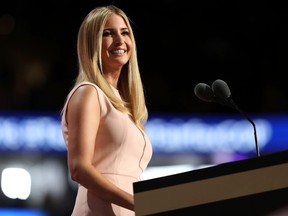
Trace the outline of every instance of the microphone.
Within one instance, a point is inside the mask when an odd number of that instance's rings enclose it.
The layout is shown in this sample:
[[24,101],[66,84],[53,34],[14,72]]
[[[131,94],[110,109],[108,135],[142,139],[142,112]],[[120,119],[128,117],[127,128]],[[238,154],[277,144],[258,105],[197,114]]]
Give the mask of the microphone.
[[260,154],[259,149],[257,138],[256,126],[255,124],[249,117],[246,113],[241,110],[239,106],[233,101],[231,97],[231,93],[227,83],[220,79],[216,79],[212,84],[212,90],[215,94],[216,96],[225,100],[229,103],[237,110],[253,125],[255,142],[256,146],[256,153],[259,158]]
[[194,91],[195,95],[200,99],[207,102],[212,102],[214,97],[215,97],[215,95],[210,86],[204,83],[199,83],[195,86]]
[[235,107],[230,104],[232,103],[227,102],[226,99],[221,98],[223,97],[217,97],[210,86],[204,83],[199,83],[195,86],[194,91],[195,95],[200,99],[206,102],[214,102],[219,103],[223,105],[228,106],[232,108],[234,108]]

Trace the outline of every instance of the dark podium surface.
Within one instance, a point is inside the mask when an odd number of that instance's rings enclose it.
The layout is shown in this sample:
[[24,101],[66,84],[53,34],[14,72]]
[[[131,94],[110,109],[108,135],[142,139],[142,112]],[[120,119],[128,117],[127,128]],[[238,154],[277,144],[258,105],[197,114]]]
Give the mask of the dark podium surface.
[[145,215],[159,215],[171,216],[194,215],[198,216],[205,215],[212,215],[221,216],[225,215],[238,216],[288,216],[288,151],[282,151],[258,157],[232,162],[225,163],[201,169],[194,170],[177,174],[137,182],[133,184],[134,189],[135,209],[136,216]]

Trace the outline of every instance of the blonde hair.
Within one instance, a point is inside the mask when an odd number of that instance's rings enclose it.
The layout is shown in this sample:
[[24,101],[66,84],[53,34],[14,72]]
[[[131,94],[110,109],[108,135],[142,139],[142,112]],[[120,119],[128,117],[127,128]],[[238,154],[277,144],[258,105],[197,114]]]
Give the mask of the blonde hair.
[[[135,38],[127,15],[120,9],[115,6],[112,5],[108,6],[97,7],[88,14],[81,24],[78,34],[77,48],[78,54],[79,72],[75,84],[76,85],[82,82],[86,81],[94,83],[102,89],[116,109],[124,113],[128,113],[137,126],[143,129],[148,117],[147,109],[146,107],[143,87],[138,64]],[[126,65],[124,65],[121,71],[117,87],[121,96],[123,101],[116,97],[108,82],[106,80],[103,75],[101,55],[102,37],[104,26],[107,18],[113,14],[117,14],[123,18],[128,28],[133,46],[132,53],[130,58]]]

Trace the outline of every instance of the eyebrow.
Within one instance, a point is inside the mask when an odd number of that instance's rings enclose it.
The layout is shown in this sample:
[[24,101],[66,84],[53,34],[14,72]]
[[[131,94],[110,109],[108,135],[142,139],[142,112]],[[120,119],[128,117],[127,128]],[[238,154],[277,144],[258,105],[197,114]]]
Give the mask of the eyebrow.
[[[108,30],[113,31],[116,29],[112,28],[106,28],[103,30]],[[121,31],[124,30],[129,30],[128,27],[125,27],[120,29]]]

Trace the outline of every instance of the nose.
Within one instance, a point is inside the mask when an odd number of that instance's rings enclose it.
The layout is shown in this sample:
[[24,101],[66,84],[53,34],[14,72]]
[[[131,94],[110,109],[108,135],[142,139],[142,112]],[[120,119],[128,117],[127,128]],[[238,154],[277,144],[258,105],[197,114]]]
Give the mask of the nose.
[[115,40],[114,42],[114,46],[120,46],[124,43],[120,40]]
[[114,38],[114,46],[119,46],[123,44],[123,42],[124,44],[123,39],[121,34],[117,34]]

